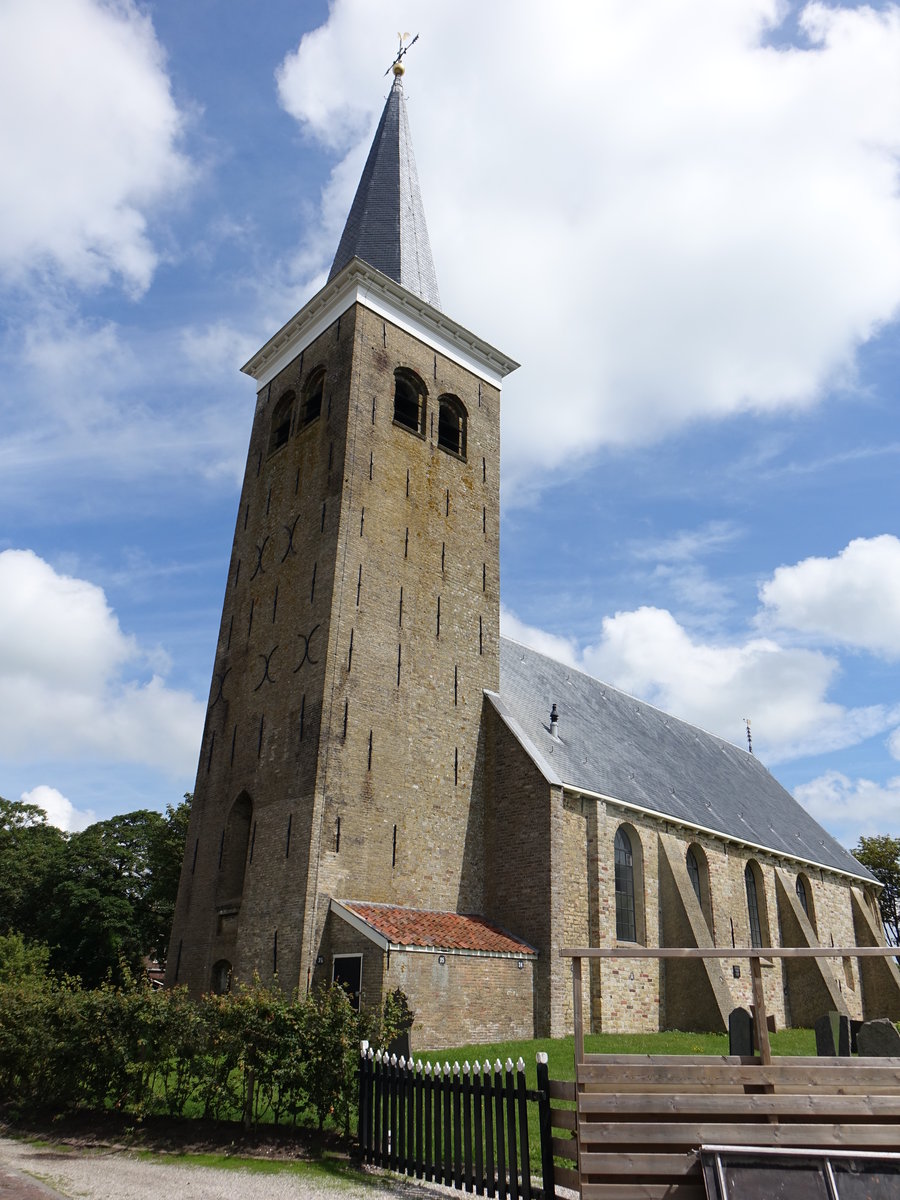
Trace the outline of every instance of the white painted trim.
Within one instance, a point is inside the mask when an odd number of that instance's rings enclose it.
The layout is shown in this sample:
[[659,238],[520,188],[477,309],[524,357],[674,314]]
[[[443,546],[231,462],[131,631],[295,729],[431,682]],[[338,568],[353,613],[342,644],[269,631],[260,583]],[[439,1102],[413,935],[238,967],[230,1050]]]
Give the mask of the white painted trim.
[[330,909],[334,912],[353,928],[385,951],[393,949],[392,943],[386,938],[375,930],[365,921],[333,897],[330,901]]
[[563,784],[563,792],[576,797],[582,796],[599,800],[618,808],[652,817],[657,820],[696,832],[715,837],[730,844],[763,853],[858,881],[865,885],[880,887],[877,881],[813,860],[794,855],[778,849],[739,838],[716,829],[695,824],[654,809],[618,799],[612,796],[567,784]]
[[354,258],[332,281],[328,283],[266,343],[240,370],[256,380],[258,391],[263,388],[326,329],[356,302],[412,335],[436,351],[498,388],[503,378],[518,367],[518,363],[360,259]]

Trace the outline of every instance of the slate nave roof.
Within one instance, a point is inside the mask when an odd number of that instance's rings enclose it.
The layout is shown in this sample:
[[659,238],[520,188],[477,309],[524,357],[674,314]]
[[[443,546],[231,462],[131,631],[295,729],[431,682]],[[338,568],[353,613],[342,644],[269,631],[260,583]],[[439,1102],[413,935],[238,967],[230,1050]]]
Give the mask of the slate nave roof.
[[[485,693],[507,725],[551,783],[607,797],[737,841],[868,880],[874,878],[777,781],[753,754],[511,639],[500,638],[500,693]],[[550,711],[554,702],[559,709],[558,739],[550,735]]]

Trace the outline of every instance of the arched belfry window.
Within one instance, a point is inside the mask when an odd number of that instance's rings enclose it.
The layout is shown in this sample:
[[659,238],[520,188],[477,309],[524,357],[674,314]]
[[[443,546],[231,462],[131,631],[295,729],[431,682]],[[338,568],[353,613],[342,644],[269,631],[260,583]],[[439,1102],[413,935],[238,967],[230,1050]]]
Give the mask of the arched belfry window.
[[277,402],[272,412],[268,452],[271,453],[286,444],[290,436],[292,414],[295,397],[295,393],[291,390],[284,393]]
[[303,391],[300,418],[300,426],[306,426],[318,418],[322,410],[325,380],[325,370],[322,366],[310,373]]
[[634,858],[631,840],[623,826],[616,831],[614,842],[616,929],[617,940],[633,942],[637,941],[637,931]]
[[394,373],[395,384],[394,389],[394,405],[393,418],[394,422],[424,437],[425,431],[426,399],[427,390],[421,378],[408,368],[398,368]]
[[459,398],[450,394],[439,397],[438,443],[439,447],[464,459],[466,455],[467,429],[467,412]]
[[766,930],[764,921],[761,916],[759,893],[762,886],[762,881],[758,866],[753,862],[748,862],[745,871],[745,884],[749,922],[751,947],[759,947],[764,945],[763,934]]

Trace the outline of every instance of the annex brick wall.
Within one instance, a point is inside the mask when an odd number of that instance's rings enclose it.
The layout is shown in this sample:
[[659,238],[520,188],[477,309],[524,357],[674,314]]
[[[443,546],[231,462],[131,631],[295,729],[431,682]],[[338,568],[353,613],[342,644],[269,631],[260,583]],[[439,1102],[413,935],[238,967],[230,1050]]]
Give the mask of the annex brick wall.
[[468,954],[451,951],[386,951],[332,912],[326,922],[319,953],[323,961],[314,968],[313,983],[331,982],[334,957],[343,954],[361,955],[361,1008],[373,1011],[380,1009],[385,995],[399,987],[404,991],[416,1016],[410,1039],[416,1053],[464,1044],[535,1037],[533,1013],[534,957],[519,958],[489,954]]
[[384,976],[386,990],[403,988],[416,1015],[410,1042],[415,1053],[455,1046],[536,1036],[533,1017],[534,959],[446,953],[442,965],[439,952],[392,952]]
[[312,976],[313,985],[330,984],[333,978],[334,958],[341,955],[360,955],[362,960],[360,982],[360,1008],[365,1011],[380,1012],[385,992],[385,952],[370,939],[333,913],[328,914],[317,956],[323,960],[314,964]]

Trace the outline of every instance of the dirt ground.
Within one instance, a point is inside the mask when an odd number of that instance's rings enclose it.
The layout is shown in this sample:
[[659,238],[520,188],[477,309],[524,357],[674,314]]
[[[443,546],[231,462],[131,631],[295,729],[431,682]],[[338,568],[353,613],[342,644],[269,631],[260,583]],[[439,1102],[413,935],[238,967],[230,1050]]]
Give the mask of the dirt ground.
[[[238,1128],[224,1128],[196,1122],[161,1122],[134,1130],[121,1121],[99,1127],[84,1119],[13,1129],[0,1125],[0,1200],[158,1200],[159,1196],[177,1196],[179,1200],[325,1200],[375,1200],[379,1199],[423,1200],[446,1191],[378,1173],[362,1176],[350,1171],[346,1156],[334,1145],[327,1158],[332,1170],[324,1171],[310,1162],[311,1148],[292,1136],[269,1133],[255,1139]],[[276,1159],[294,1164],[297,1171],[260,1174],[244,1168],[221,1168],[186,1164],[183,1158],[166,1161],[167,1157],[187,1153],[214,1153],[243,1158]]]

